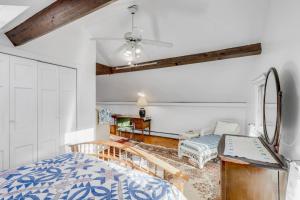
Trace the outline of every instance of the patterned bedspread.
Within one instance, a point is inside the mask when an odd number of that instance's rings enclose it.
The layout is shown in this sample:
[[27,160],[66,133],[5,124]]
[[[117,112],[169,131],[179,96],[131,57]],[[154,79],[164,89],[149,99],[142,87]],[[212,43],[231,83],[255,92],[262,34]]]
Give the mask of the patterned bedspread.
[[180,200],[185,198],[176,188],[165,181],[148,175],[144,173],[122,167],[112,163],[108,163],[87,155],[70,153],[59,156],[55,158],[41,161],[33,164],[2,172],[0,172],[0,199],[3,200],[21,200],[25,199],[40,200],[48,200],[52,199],[57,200],[71,199],[82,200],[99,199],[108,200],[112,199],[139,200],[157,200],[161,199],[166,200],[171,200],[176,199]]

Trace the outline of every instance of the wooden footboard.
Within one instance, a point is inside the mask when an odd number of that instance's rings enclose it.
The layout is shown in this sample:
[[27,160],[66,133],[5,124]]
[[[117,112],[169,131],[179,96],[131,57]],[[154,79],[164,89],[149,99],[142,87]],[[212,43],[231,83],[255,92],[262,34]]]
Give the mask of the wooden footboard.
[[184,183],[188,180],[188,176],[176,168],[162,160],[144,151],[128,145],[115,142],[111,141],[105,141],[100,140],[96,141],[71,145],[70,145],[72,152],[78,152],[98,157],[100,159],[107,161],[116,162],[121,165],[144,172],[150,175],[165,179],[171,183],[175,186],[181,191],[183,191]]

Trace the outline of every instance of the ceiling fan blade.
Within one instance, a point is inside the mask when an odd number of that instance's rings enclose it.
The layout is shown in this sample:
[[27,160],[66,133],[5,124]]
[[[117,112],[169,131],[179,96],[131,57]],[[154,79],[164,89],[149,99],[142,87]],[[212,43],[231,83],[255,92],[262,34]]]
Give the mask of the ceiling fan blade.
[[124,38],[120,38],[108,37],[95,37],[90,39],[92,40],[101,41],[99,40],[105,41],[109,40],[116,41],[124,41]]
[[148,45],[160,46],[163,47],[169,47],[169,48],[173,47],[173,43],[160,41],[156,40],[142,39],[141,43]]

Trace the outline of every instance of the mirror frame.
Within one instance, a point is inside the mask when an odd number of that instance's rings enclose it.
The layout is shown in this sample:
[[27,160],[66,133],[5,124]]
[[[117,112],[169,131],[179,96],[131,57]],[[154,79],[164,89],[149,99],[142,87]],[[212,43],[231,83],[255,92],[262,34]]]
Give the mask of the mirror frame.
[[[282,92],[280,86],[279,77],[276,68],[273,67],[268,70],[266,77],[264,92],[263,105],[263,123],[264,133],[265,139],[268,145],[277,153],[279,152],[279,145],[281,121],[282,105]],[[277,93],[277,114],[276,118],[275,131],[273,139],[271,141],[268,135],[266,123],[266,108],[265,104],[266,98],[266,93],[268,81],[269,77],[271,73],[273,73],[275,80],[276,87]]]

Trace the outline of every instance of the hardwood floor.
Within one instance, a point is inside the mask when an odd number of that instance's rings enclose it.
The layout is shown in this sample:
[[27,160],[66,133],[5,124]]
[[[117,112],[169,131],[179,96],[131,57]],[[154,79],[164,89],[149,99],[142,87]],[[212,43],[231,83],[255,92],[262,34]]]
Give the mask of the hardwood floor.
[[[177,139],[168,138],[164,137],[149,135],[145,135],[143,136],[139,134],[134,134],[133,138],[131,138],[138,141],[142,141],[142,139],[144,143],[156,145],[164,146],[164,147],[177,149],[178,148],[178,144],[179,140]],[[121,135],[123,137],[130,138],[131,134],[126,132],[122,132]],[[116,133],[112,132],[110,133],[116,135]]]
[[144,142],[148,144],[151,144],[163,146],[165,147],[177,149],[178,148],[178,144],[179,140],[177,139],[168,138],[157,136],[152,136],[146,135],[144,138]]

